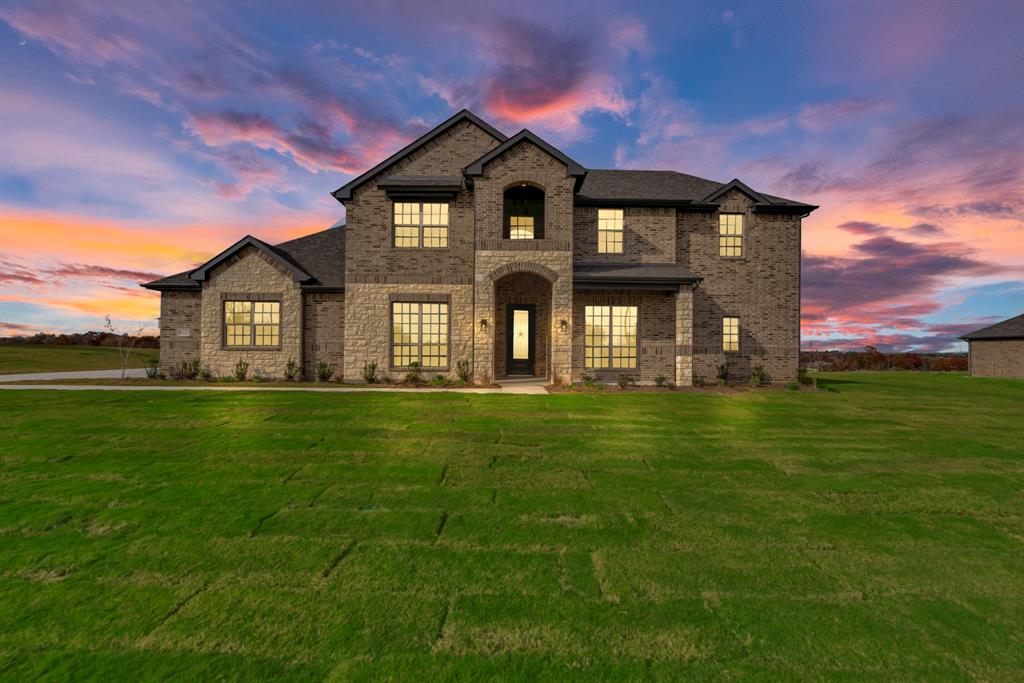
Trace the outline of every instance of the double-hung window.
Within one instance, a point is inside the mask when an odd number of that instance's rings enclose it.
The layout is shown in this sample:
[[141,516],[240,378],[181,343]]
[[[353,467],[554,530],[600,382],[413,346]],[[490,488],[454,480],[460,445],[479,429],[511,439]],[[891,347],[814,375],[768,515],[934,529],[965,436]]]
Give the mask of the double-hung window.
[[738,317],[723,317],[722,322],[722,350],[728,352],[736,352],[740,350],[739,331],[740,322]]
[[744,214],[722,213],[719,217],[719,256],[724,257],[743,257],[743,252]]
[[448,203],[403,202],[394,202],[394,246],[402,248],[444,248],[448,247],[449,207]]
[[585,306],[584,346],[585,367],[589,369],[632,369],[637,367],[637,306]]
[[223,333],[224,345],[230,347],[275,347],[280,345],[280,301],[248,301],[226,300],[223,304]]
[[448,303],[404,302],[392,302],[392,367],[405,367],[414,362],[418,362],[423,368],[440,369],[448,367]]
[[620,209],[598,209],[598,253],[623,253],[624,216],[624,211]]

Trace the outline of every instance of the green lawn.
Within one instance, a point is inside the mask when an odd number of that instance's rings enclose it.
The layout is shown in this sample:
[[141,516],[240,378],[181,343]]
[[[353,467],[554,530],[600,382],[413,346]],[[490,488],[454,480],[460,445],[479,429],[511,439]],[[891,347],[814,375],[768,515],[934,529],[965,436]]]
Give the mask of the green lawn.
[[839,391],[525,396],[368,394],[0,391],[0,678],[66,680],[480,680],[676,680],[682,678],[1012,680],[1024,666],[1024,383],[951,375],[850,373],[821,382]]
[[[0,374],[120,369],[121,362],[117,348],[73,346],[14,345],[0,345]],[[156,359],[159,355],[159,349],[138,349],[133,352],[129,367],[136,368],[143,367],[148,359]]]

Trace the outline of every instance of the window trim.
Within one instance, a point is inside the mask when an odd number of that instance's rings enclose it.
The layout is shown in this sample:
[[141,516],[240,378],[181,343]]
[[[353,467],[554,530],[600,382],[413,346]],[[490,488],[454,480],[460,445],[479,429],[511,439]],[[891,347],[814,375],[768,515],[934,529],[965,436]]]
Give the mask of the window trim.
[[[597,374],[607,373],[614,374],[623,374],[633,372],[639,373],[641,369],[640,341],[641,337],[640,312],[641,306],[636,304],[593,303],[595,304],[585,304],[583,310],[583,371],[591,371]],[[613,344],[615,312],[615,308],[635,308],[635,318],[634,343],[632,347],[634,351],[632,356],[635,360],[635,367],[614,367],[613,362],[615,358],[614,348],[630,348],[623,345],[617,347]],[[587,308],[609,307],[609,325],[607,333],[608,341],[607,346],[595,346],[587,344]],[[608,367],[587,366],[587,348],[605,348],[608,353]]]
[[[546,227],[546,207],[547,193],[545,189],[537,185],[521,181],[505,188],[502,192],[502,239],[511,242],[532,242],[545,239]],[[520,214],[515,217],[531,217],[534,221],[534,232],[532,238],[520,238],[512,239],[511,234],[511,220],[512,216],[507,201],[507,195],[509,191],[530,188],[541,194],[537,212],[532,214]]]
[[[721,352],[725,354],[739,354],[742,350],[742,342],[741,344],[742,335],[741,331],[742,327],[741,319],[738,315],[722,316],[721,335]],[[726,349],[725,321],[727,320],[736,320],[735,343],[735,349]]]
[[[408,366],[395,366],[394,361],[394,304],[399,303],[432,304],[445,304],[447,308],[446,355],[448,363],[443,366],[421,366],[421,371],[428,371],[445,372],[450,371],[452,346],[451,332],[452,328],[452,308],[449,294],[405,294],[397,293],[389,296],[388,307],[388,345],[387,354],[389,371],[407,371]],[[418,317],[419,356],[422,363],[422,317]]]
[[[392,199],[391,204],[391,247],[400,250],[426,249],[435,250],[445,250],[450,249],[451,227],[451,201],[444,201],[417,199]],[[424,227],[434,228],[443,226],[424,225],[423,218],[424,214],[423,209],[424,204],[435,204],[447,206],[448,223],[442,227],[446,229],[445,240],[445,246],[424,246]],[[418,225],[407,225],[399,226],[395,217],[396,204],[414,204],[418,206],[418,212],[419,220]],[[399,227],[410,228],[414,226],[417,230],[416,238],[417,242],[415,246],[401,246],[397,244],[397,231]]]
[[[717,250],[718,257],[722,259],[744,259],[747,255],[746,249],[747,225],[747,213],[733,211],[731,212],[719,212],[716,234]],[[740,219],[740,232],[737,234],[722,234],[722,221],[723,216],[738,216]],[[739,255],[722,255],[722,239],[728,237],[739,237]]]
[[[612,207],[603,208],[599,207],[597,210],[597,227],[596,236],[597,240],[596,245],[598,254],[607,255],[620,255],[625,253],[625,209]],[[620,227],[617,229],[601,229],[601,211],[617,211],[620,215]],[[616,233],[619,235],[618,244],[619,249],[616,251],[601,250],[601,237],[602,233]]]
[[[257,350],[281,350],[283,346],[283,333],[284,327],[283,322],[284,308],[282,299],[279,295],[241,294],[223,294],[220,305],[221,321],[221,349],[234,351]],[[226,314],[226,306],[227,302],[238,303],[278,303],[278,314],[277,331],[278,345],[255,345],[256,331],[256,322],[250,323],[250,338],[253,343],[248,345],[228,345],[228,340]],[[256,311],[251,311],[252,315]]]

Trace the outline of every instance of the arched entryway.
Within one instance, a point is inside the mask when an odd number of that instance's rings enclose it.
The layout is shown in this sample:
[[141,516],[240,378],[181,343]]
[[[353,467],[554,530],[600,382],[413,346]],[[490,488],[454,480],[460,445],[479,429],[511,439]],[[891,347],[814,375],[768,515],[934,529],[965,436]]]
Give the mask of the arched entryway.
[[535,272],[519,271],[502,276],[494,281],[495,323],[494,346],[494,378],[499,379],[519,376],[548,377],[551,364],[552,336],[551,310],[552,282]]

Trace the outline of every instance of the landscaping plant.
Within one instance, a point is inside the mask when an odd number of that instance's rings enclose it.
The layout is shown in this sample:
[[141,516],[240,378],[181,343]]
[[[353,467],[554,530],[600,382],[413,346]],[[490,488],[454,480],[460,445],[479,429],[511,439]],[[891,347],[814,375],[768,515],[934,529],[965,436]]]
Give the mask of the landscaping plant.
[[236,362],[233,375],[236,380],[242,382],[246,380],[249,372],[249,362],[242,360]]
[[334,373],[335,367],[323,361],[318,363],[317,370],[317,378],[319,382],[329,382]]
[[300,365],[293,359],[289,359],[286,365],[284,373],[285,379],[288,381],[294,381],[299,377],[300,371]]
[[365,382],[371,384],[377,381],[377,362],[368,362],[363,366],[362,373]]

